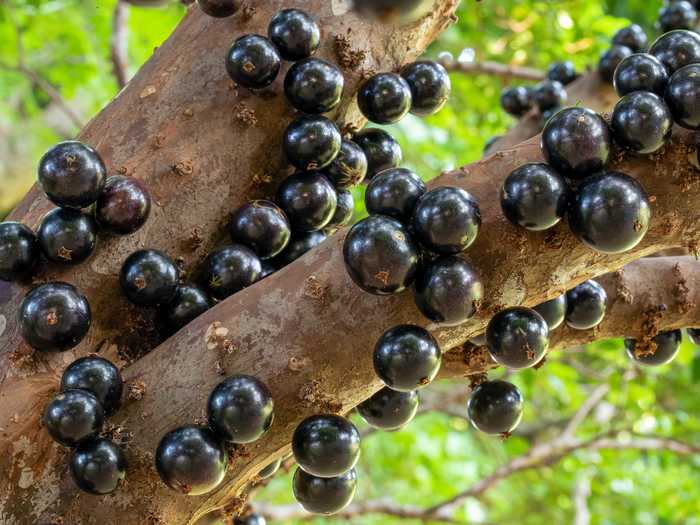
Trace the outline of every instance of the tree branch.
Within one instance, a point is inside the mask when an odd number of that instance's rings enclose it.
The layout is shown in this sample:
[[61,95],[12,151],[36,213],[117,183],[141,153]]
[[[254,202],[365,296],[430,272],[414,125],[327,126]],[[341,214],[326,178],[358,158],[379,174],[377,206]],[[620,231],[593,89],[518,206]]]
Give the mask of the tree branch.
[[449,71],[477,75],[483,75],[494,76],[506,79],[518,79],[532,81],[538,81],[545,79],[545,74],[540,70],[533,68],[502,63],[491,61],[465,61],[455,60],[452,55],[444,54],[439,58],[439,62]]
[[112,19],[112,34],[110,40],[110,56],[112,64],[112,70],[118,85],[121,90],[128,82],[128,26],[129,6],[126,0],[117,0]]

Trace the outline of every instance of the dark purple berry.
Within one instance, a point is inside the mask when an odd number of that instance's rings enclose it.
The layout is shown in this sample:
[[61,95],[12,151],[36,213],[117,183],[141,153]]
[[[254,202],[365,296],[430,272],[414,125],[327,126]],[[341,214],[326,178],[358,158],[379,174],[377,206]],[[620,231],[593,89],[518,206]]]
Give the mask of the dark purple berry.
[[292,106],[301,112],[317,114],[324,113],[332,110],[340,104],[344,86],[344,78],[342,72],[334,65],[318,58],[308,58],[294,64],[289,70],[285,78],[284,87],[285,93]]
[[144,306],[156,306],[169,303],[175,295],[178,282],[178,271],[172,260],[165,254],[157,250],[147,249],[149,250],[139,250],[133,253],[124,261],[120,274],[120,285],[128,300],[137,305]]
[[409,224],[417,201],[426,191],[426,186],[416,173],[406,168],[393,168],[382,172],[373,178],[368,185],[365,195],[365,202],[368,213],[386,215],[394,218],[405,224]]
[[368,120],[380,124],[388,124],[395,123],[402,119],[411,109],[412,99],[410,86],[400,75],[393,73],[379,73],[368,79],[360,88],[358,95],[358,105],[362,113]]
[[178,285],[175,295],[171,301],[160,308],[159,317],[162,325],[168,335],[174,334],[179,330],[201,315],[211,307],[211,300],[205,291],[196,285],[190,284]]
[[664,34],[655,40],[649,49],[649,53],[655,56],[666,68],[667,72],[671,75],[677,70],[687,65],[700,63],[700,36],[693,31],[685,30],[675,30]]
[[307,418],[298,425],[292,437],[292,448],[295,459],[301,469],[312,475],[327,478],[341,475],[354,467],[360,456],[360,434],[354,425],[347,419],[336,415],[315,415]]
[[312,17],[304,11],[297,9],[285,9],[278,12],[272,19],[268,27],[268,36],[275,45],[284,60],[295,61],[306,58],[315,53],[320,44],[320,29]]
[[354,282],[365,291],[378,295],[396,294],[404,290],[414,281],[418,269],[419,255],[419,248],[406,227],[394,219],[379,215],[373,215],[357,223],[351,228],[344,241],[343,252],[346,269]]
[[104,186],[106,177],[106,168],[99,154],[89,146],[77,141],[67,141],[58,144],[49,150],[40,160],[38,171],[38,180],[41,187],[49,199],[58,206],[72,208],[83,208],[89,206],[97,200]]
[[190,425],[178,428],[166,434],[161,440],[156,451],[155,458],[156,468],[163,482],[172,489],[186,495],[196,496],[208,493],[218,487],[223,480],[228,466],[228,457],[226,451],[210,429]]
[[265,518],[259,514],[251,513],[244,517],[234,519],[233,525],[267,525]]
[[622,60],[615,71],[614,78],[614,86],[619,96],[623,96],[629,93],[637,91],[647,91],[662,96],[666,87],[668,79],[668,75],[664,66],[653,55],[637,53],[629,56]]
[[104,421],[104,411],[97,398],[92,393],[85,390],[73,389],[57,394],[45,409],[42,420],[44,426],[55,441],[65,446],[72,447],[97,437],[102,428]]
[[700,129],[700,64],[693,64],[681,68],[674,73],[669,80],[665,94],[665,100],[676,123],[685,128],[695,130]]
[[448,73],[442,65],[434,61],[422,60],[407,65],[402,68],[400,73],[404,80],[408,83],[412,97],[411,113],[422,117],[434,114],[444,107],[449,98],[451,90],[451,83]]
[[485,382],[476,387],[470,397],[468,404],[468,412],[471,423],[477,430],[489,434],[510,434],[518,425],[523,415],[523,398],[518,388],[509,382],[499,380]]
[[648,38],[643,28],[636,24],[631,24],[631,25],[621,29],[615,34],[612,40],[612,45],[625,46],[629,48],[634,52],[639,53],[644,52],[648,43]]
[[650,366],[657,366],[664,365],[672,361],[676,356],[680,349],[682,337],[681,330],[673,330],[669,331],[661,332],[653,338],[651,342],[646,344],[645,348],[638,351],[636,347],[636,340],[632,339],[625,339],[625,348],[628,356],[633,360],[643,365]]
[[197,0],[199,8],[206,14],[213,17],[220,18],[228,17],[234,14],[240,7],[240,0]]
[[662,32],[666,32],[674,30],[687,29],[692,29],[695,25],[697,18],[697,12],[693,5],[689,2],[684,0],[675,0],[669,4],[663,6],[659,13],[658,21],[658,25]]
[[357,406],[358,412],[369,425],[376,428],[386,430],[396,430],[408,424],[414,417],[417,411],[419,404],[419,398],[416,391],[402,392],[397,391],[384,387],[367,400]]
[[649,227],[651,211],[648,195],[644,189],[635,179],[617,172],[604,172],[583,180],[569,203],[568,220],[571,230],[584,244],[597,251],[605,253],[622,253],[635,247],[643,238]]
[[563,84],[556,81],[546,80],[536,85],[532,95],[535,103],[539,108],[541,112],[543,112],[551,108],[563,106],[567,100],[567,94]]
[[210,295],[218,300],[222,300],[255,283],[260,277],[262,270],[260,260],[251,249],[239,244],[233,244],[218,248],[209,254],[203,263],[202,278],[205,288]]
[[277,473],[281,465],[281,460],[279,459],[274,461],[261,470],[257,475],[262,479],[267,479],[271,477]]
[[261,438],[269,429],[272,424],[274,415],[274,405],[272,395],[264,383],[252,376],[239,374],[230,377],[217,385],[209,396],[207,407],[208,426],[224,441],[239,444],[251,443]]
[[687,328],[687,334],[692,343],[696,345],[700,346],[700,329],[696,328]]
[[330,515],[338,512],[347,506],[352,500],[356,491],[357,482],[356,470],[352,469],[336,477],[326,478],[311,475],[298,468],[293,476],[293,491],[296,501],[307,511],[315,514]]
[[126,460],[120,448],[112,441],[105,439],[95,439],[79,445],[74,451],[70,459],[70,467],[73,480],[82,491],[96,495],[104,495],[114,492],[125,478],[127,465]]
[[123,385],[123,380],[119,370],[112,362],[97,356],[88,356],[76,360],[65,369],[61,378],[60,389],[63,392],[73,389],[82,389],[90,392],[97,398],[104,410],[106,417],[113,414],[120,408]]
[[11,281],[23,279],[30,276],[40,255],[40,249],[37,238],[30,228],[18,222],[0,222],[0,280]]
[[355,135],[354,140],[363,150],[367,159],[367,179],[371,179],[376,175],[384,170],[399,167],[403,159],[402,151],[400,145],[390,134],[383,130],[375,128],[368,128],[359,132]]
[[131,177],[117,176],[111,176],[107,180],[103,191],[97,201],[95,208],[95,217],[100,227],[118,234],[127,234],[135,232],[144,225],[149,216],[151,207],[151,197],[145,186],[138,180]]
[[393,390],[405,392],[416,390],[427,386],[436,376],[440,369],[442,354],[437,342],[429,332],[423,328],[413,325],[398,325],[386,331],[379,339],[374,350],[373,359],[375,372],[385,385]]
[[555,106],[557,107],[551,108],[543,112],[542,113],[542,118],[541,122],[545,125],[548,123],[551,118],[563,109],[563,108],[559,106]]
[[64,351],[74,347],[80,343],[90,328],[91,322],[91,313],[88,301],[73,285],[61,282],[50,282],[38,286],[30,291],[25,297],[20,305],[19,320],[22,337],[33,349],[49,351]]
[[347,225],[352,221],[354,210],[354,199],[351,192],[341,190],[337,192],[337,205],[333,217],[326,227],[328,229],[337,229]]
[[276,262],[279,258],[272,260],[269,259],[261,261],[261,274],[259,280],[261,280],[276,272],[278,269]]
[[254,200],[240,207],[233,214],[228,228],[233,242],[242,244],[254,250],[260,259],[267,259],[275,256],[282,252],[287,245],[291,235],[289,220],[281,209],[271,201],[263,200]]
[[517,86],[506,88],[502,91],[500,98],[500,104],[504,111],[516,117],[521,117],[531,109],[532,109],[534,103],[532,90],[530,88],[523,86]]
[[602,117],[590,109],[578,107],[572,107],[560,111],[548,121],[542,133],[541,140],[541,148],[545,158],[554,169],[572,179],[581,179],[604,168],[609,160],[611,145],[611,138],[608,126]]
[[328,224],[336,211],[337,201],[337,195],[333,186],[327,178],[319,172],[312,171],[308,172],[298,172],[286,178],[278,188],[276,200],[289,219],[293,230],[303,232],[320,230]]
[[347,189],[362,182],[366,177],[368,169],[368,160],[363,150],[359,145],[352,141],[344,139],[341,144],[341,148],[339,153],[335,160],[326,168],[325,173],[336,189],[342,190]]
[[566,293],[566,300],[567,304],[566,315],[566,322],[569,327],[579,330],[585,330],[593,328],[602,322],[605,315],[607,304],[607,295],[602,286],[593,280],[589,280],[582,283]]
[[633,50],[628,47],[623,45],[613,45],[601,55],[598,64],[598,71],[603,81],[611,83],[613,80],[615,71],[619,64],[626,58],[633,54]]
[[551,331],[558,327],[563,323],[566,313],[567,302],[566,301],[566,294],[563,294],[553,299],[535,306],[533,309],[543,317],[547,323],[550,331]]
[[522,307],[511,307],[497,313],[489,322],[486,332],[488,350],[492,358],[501,365],[513,369],[522,369],[534,366],[545,356],[549,343],[549,331],[547,323],[543,317],[533,309]]
[[312,115],[307,115],[299,117],[290,123],[284,132],[283,143],[284,151],[289,162],[294,166],[302,171],[323,169],[331,164],[339,154],[342,141],[341,135],[335,123],[324,117]]
[[560,62],[556,62],[550,65],[547,70],[547,78],[552,81],[561,83],[564,86],[576,80],[577,75],[575,67],[571,61],[562,61]]
[[274,259],[275,264],[280,268],[292,262],[300,257],[313,248],[319,245],[327,238],[327,233],[320,231],[314,232],[294,233],[287,247],[279,256]]
[[650,154],[656,152],[668,142],[672,133],[673,119],[670,111],[663,99],[653,93],[642,91],[638,91],[626,95],[618,101],[613,111],[610,125],[615,141],[621,146],[641,154]]
[[75,209],[55,208],[44,216],[37,232],[37,237],[42,251],[47,259],[54,262],[76,264],[86,260],[94,251],[97,235],[97,225],[92,216]]
[[248,34],[237,39],[231,47],[227,54],[225,63],[228,74],[238,85],[252,89],[259,89],[267,87],[276,79],[281,67],[281,60],[277,49],[274,44],[264,37],[252,34]]

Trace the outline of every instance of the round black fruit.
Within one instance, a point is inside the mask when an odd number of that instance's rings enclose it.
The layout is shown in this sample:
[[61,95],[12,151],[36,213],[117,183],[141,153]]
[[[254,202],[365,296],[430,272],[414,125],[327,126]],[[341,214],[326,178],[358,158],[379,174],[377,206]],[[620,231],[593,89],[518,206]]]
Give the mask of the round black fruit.
[[38,169],[38,180],[41,187],[51,201],[60,207],[79,208],[87,207],[97,200],[104,186],[106,177],[106,168],[98,153],[89,146],[77,141],[67,141],[58,144],[52,148],[41,158]]
[[238,84],[249,89],[259,89],[267,87],[276,79],[281,67],[281,60],[277,49],[274,44],[264,37],[252,34],[248,34],[237,39],[228,51],[225,64],[228,75]]
[[30,276],[40,255],[38,240],[30,228],[18,222],[0,222],[0,280],[9,281],[24,279]]
[[518,388],[507,381],[497,380],[495,381],[487,381],[476,387],[472,393],[468,403],[468,415],[473,426],[480,431],[489,434],[509,434],[516,428],[522,418],[523,410],[523,398]]
[[649,54],[638,53],[626,57],[618,66],[614,75],[614,86],[619,96],[623,96],[636,91],[647,91],[662,96],[666,87],[668,80],[668,75],[665,68],[657,58]]
[[267,259],[275,256],[282,252],[287,245],[291,235],[291,229],[289,221],[283,211],[271,201],[265,200],[254,200],[240,207],[233,213],[229,228],[230,235],[233,242],[242,244],[253,249],[260,259]]
[[648,43],[648,38],[643,28],[636,24],[632,24],[617,31],[612,40],[612,44],[622,46],[626,46],[636,53],[644,52]]
[[194,496],[205,494],[213,490],[223,481],[228,465],[228,457],[226,452],[211,430],[195,426],[183,426],[168,433],[161,440],[156,451],[155,458],[156,469],[164,483],[172,489],[184,494]]
[[326,478],[313,476],[298,468],[293,476],[293,491],[296,501],[307,511],[315,514],[330,515],[338,512],[347,506],[352,500],[356,491],[357,483],[356,471],[352,469],[337,477]]
[[628,94],[621,98],[614,108],[611,120],[611,127],[615,141],[623,147],[641,154],[650,154],[656,152],[666,144],[670,138],[672,132],[673,120],[671,112],[665,102],[654,93],[639,91]]
[[609,49],[602,54],[598,63],[598,71],[602,79],[607,82],[612,82],[614,78],[614,74],[617,67],[624,59],[633,54],[633,50],[628,47],[623,45],[612,45]]
[[412,223],[417,239],[429,249],[439,254],[455,254],[465,251],[473,242],[476,238],[481,224],[481,217],[478,204],[474,197],[464,190],[458,187],[445,186],[433,189],[420,197],[416,203]]
[[393,73],[379,73],[368,79],[360,88],[358,95],[358,104],[361,112],[370,121],[381,124],[389,124],[398,122],[411,110],[412,98],[410,86],[400,75]]
[[400,221],[404,224],[408,224],[418,199],[426,192],[426,186],[416,173],[406,168],[393,168],[381,172],[370,181],[365,194],[365,203],[367,211],[371,214],[380,214],[392,217]]
[[262,479],[267,479],[271,477],[278,472],[281,465],[281,459],[279,459],[274,461],[261,470],[257,475]]
[[533,231],[545,230],[557,224],[565,214],[568,194],[568,187],[563,177],[546,164],[542,163],[532,163],[521,166],[508,175],[501,189],[501,206],[505,216],[514,224]]
[[172,260],[165,254],[157,250],[147,249],[149,250],[139,250],[133,253],[124,261],[120,274],[120,285],[128,300],[139,306],[156,306],[169,303],[175,295],[178,282],[178,271]]
[[340,152],[342,137],[335,123],[324,117],[312,115],[307,115],[299,117],[290,123],[284,132],[283,143],[283,148],[288,160],[292,165],[301,170],[318,170],[329,166],[336,158]]
[[218,384],[209,396],[207,407],[208,426],[224,441],[240,444],[250,443],[256,441],[266,433],[272,424],[274,415],[274,405],[271,393],[263,382],[252,376],[239,374],[230,377]]
[[252,250],[240,244],[233,244],[218,248],[209,254],[203,263],[202,278],[205,288],[210,295],[218,300],[222,300],[251,285],[259,279],[262,271],[261,262]]
[[675,30],[664,34],[657,38],[650,48],[649,53],[655,56],[666,68],[667,72],[671,75],[677,70],[687,65],[700,62],[700,36],[693,31],[685,30]]
[[585,330],[593,328],[602,322],[605,315],[607,304],[607,294],[601,285],[593,280],[587,280],[566,293],[566,300],[567,304],[566,313],[566,322],[569,327],[580,330]]
[[294,173],[282,182],[277,191],[276,200],[289,219],[292,227],[295,231],[305,232],[320,230],[328,224],[336,211],[337,201],[337,194],[332,184],[324,175],[316,171]]
[[120,408],[123,385],[123,381],[119,370],[112,362],[97,356],[89,356],[78,359],[70,364],[64,371],[61,379],[60,388],[62,392],[74,389],[82,389],[90,392],[97,398],[104,410],[106,417],[113,414]]
[[357,133],[354,137],[354,141],[361,147],[365,154],[367,159],[367,179],[371,179],[379,173],[387,169],[399,167],[403,159],[402,151],[400,145],[390,134],[383,130],[375,128],[367,128]]
[[315,53],[320,44],[320,29],[312,17],[304,11],[296,9],[285,9],[278,12],[272,19],[268,27],[268,36],[275,45],[284,60],[293,61],[301,60],[310,56]]
[[563,106],[567,100],[567,95],[566,90],[563,84],[557,81],[545,80],[534,87],[533,98],[542,113],[543,112],[551,108]]
[[301,469],[312,475],[327,478],[341,475],[354,467],[360,456],[360,434],[354,425],[347,419],[336,415],[314,415],[301,422],[294,432],[292,440],[292,448],[295,458]]
[[566,298],[566,294],[563,294],[553,299],[540,304],[534,307],[534,310],[542,316],[547,323],[550,332],[561,325],[565,318],[567,305]]
[[103,191],[97,201],[95,208],[95,217],[100,227],[118,234],[127,234],[135,232],[143,226],[149,217],[151,206],[151,197],[143,183],[131,177],[119,176],[111,176],[107,180]]
[[440,368],[442,357],[441,351],[436,341],[429,332],[419,326],[411,325],[398,325],[386,331],[380,338],[375,347],[373,356],[374,368],[377,375],[387,387],[404,393],[425,387],[434,379]]
[[408,424],[414,417],[417,411],[419,404],[419,397],[416,391],[402,392],[397,391],[384,387],[367,400],[357,406],[358,412],[368,424],[375,428],[386,430],[396,430]]
[[342,72],[335,65],[317,58],[308,58],[294,64],[287,73],[284,84],[285,93],[292,106],[302,112],[316,114],[325,113],[337,107],[341,100],[344,86],[344,78]]
[[692,4],[685,0],[673,0],[670,4],[663,6],[659,13],[658,24],[662,32],[666,32],[679,29],[692,29],[695,25],[698,13]]
[[492,318],[487,327],[486,333],[488,350],[493,359],[500,364],[511,369],[520,369],[532,367],[538,363],[546,353],[549,343],[549,329],[547,323],[543,317],[533,309],[522,307],[512,307],[501,311]]
[[368,169],[368,160],[362,148],[356,143],[352,141],[343,139],[340,151],[335,160],[326,168],[325,173],[336,189],[343,190],[359,184],[365,179]]
[[173,334],[208,310],[211,306],[211,300],[205,291],[196,285],[190,284],[178,285],[174,298],[168,303],[162,306],[159,312],[159,317],[162,326],[168,335]]
[[197,0],[199,8],[206,14],[213,17],[220,18],[228,17],[236,13],[240,6],[240,0]]
[[45,409],[42,420],[44,426],[55,441],[65,446],[74,447],[96,437],[101,430],[104,422],[104,411],[98,399],[91,393],[85,390],[73,389],[57,394]]
[[22,337],[33,349],[49,351],[64,351],[74,347],[81,342],[91,326],[91,313],[88,301],[73,285],[61,282],[50,282],[38,286],[30,291],[25,297],[20,305],[19,320]]
[[405,290],[415,279],[419,261],[419,248],[406,227],[394,219],[379,215],[374,215],[360,221],[351,228],[344,241],[343,252],[346,269],[354,282],[365,291],[378,295],[394,294]]
[[653,338],[651,342],[646,344],[645,348],[637,349],[637,342],[633,339],[625,339],[625,348],[628,356],[633,360],[643,365],[650,366],[657,366],[664,365],[672,361],[676,356],[680,349],[682,337],[681,329],[669,331],[661,332]]
[[127,465],[125,458],[120,448],[112,441],[105,439],[95,439],[80,445],[74,451],[70,460],[70,467],[73,480],[82,491],[96,495],[103,495],[113,493],[125,478]]
[[601,116],[589,109],[578,107],[562,109],[548,121],[542,133],[541,140],[542,151],[549,164],[557,171],[572,179],[581,179],[604,168],[609,159],[611,146],[610,132],[607,124]]
[[417,306],[425,317],[435,322],[447,325],[457,325],[462,323],[473,316],[477,310],[477,306],[483,297],[483,286],[476,272],[469,263],[457,256],[444,256],[429,263],[421,269],[416,280],[414,292],[414,299]]
[[44,216],[37,232],[37,237],[42,250],[47,259],[54,262],[76,264],[85,260],[91,255],[95,247],[97,235],[97,225],[92,216],[75,209],[55,208]]
[[317,232],[297,233],[293,234],[292,238],[287,247],[279,256],[274,259],[274,264],[280,268],[292,262],[300,257],[313,248],[319,245],[327,238],[327,234],[322,231],[315,231]]
[[568,221],[572,232],[585,244],[594,250],[606,253],[620,253],[630,250],[640,242],[649,228],[651,209],[648,195],[642,186],[633,178],[617,172],[605,172],[585,179],[580,185],[570,201],[568,213]]
[[335,212],[331,220],[326,227],[328,229],[332,229],[334,230],[347,225],[351,222],[354,212],[354,197],[350,191],[339,190],[337,193],[337,204]]
[[547,70],[547,78],[552,81],[560,82],[562,85],[566,85],[574,81],[578,76],[576,72],[575,67],[571,61],[562,61],[560,62],[556,62],[550,65]]
[[444,107],[449,98],[451,90],[451,83],[448,73],[442,65],[434,61],[422,60],[407,65],[402,68],[400,73],[409,86],[412,97],[411,113],[422,117],[434,114]]
[[670,77],[665,94],[665,99],[676,123],[685,128],[693,130],[700,130],[700,64],[692,64],[679,69]]
[[524,86],[516,86],[514,87],[505,88],[500,95],[500,104],[504,111],[516,117],[520,117],[522,116],[533,107],[532,90]]

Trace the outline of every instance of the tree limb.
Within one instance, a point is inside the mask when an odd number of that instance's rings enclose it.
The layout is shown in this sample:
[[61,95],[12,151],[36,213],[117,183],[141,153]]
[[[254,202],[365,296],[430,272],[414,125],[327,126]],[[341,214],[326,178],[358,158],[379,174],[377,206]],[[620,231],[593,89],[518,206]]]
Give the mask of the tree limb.
[[533,81],[543,80],[546,77],[543,71],[533,68],[514,65],[491,61],[475,61],[471,62],[456,60],[450,55],[440,56],[439,61],[448,71],[477,75],[485,75],[498,77],[506,79],[517,79]]
[[128,82],[128,26],[129,6],[126,0],[117,0],[112,19],[112,33],[110,39],[110,56],[112,64],[112,70],[118,85],[121,90]]

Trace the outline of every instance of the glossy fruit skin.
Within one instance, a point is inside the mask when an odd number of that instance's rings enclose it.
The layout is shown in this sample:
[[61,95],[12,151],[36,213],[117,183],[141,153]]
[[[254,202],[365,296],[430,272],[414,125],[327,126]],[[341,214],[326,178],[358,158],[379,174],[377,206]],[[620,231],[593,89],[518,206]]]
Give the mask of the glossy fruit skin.
[[379,73],[370,78],[362,84],[358,93],[358,105],[361,112],[368,120],[380,124],[389,124],[398,122],[410,111],[412,104],[412,98],[410,86],[400,75],[393,73]]
[[42,252],[49,261],[61,263],[77,264],[87,259],[94,250],[97,238],[97,225],[92,216],[75,209],[54,208],[44,216],[37,232],[37,236]]
[[478,204],[474,197],[464,190],[458,187],[445,186],[436,188],[426,193],[419,198],[416,204],[412,221],[416,239],[425,245],[428,249],[443,255],[455,254],[465,251],[477,237],[481,224],[481,216]]
[[65,369],[61,378],[60,389],[63,392],[74,389],[81,389],[92,393],[98,400],[104,410],[106,416],[113,415],[120,407],[123,388],[123,380],[119,370],[114,364],[106,359],[96,356],[89,356],[80,358],[73,362]]
[[643,28],[635,23],[628,26],[617,31],[612,40],[612,45],[626,46],[636,53],[644,52],[648,43],[648,38]]
[[548,326],[550,332],[560,326],[564,321],[567,307],[566,294],[562,294],[554,299],[547,301],[532,308],[544,318]]
[[38,170],[38,181],[41,187],[51,201],[58,206],[79,209],[90,205],[96,201],[103,189],[106,178],[106,168],[99,154],[89,146],[77,141],[66,141],[58,144],[49,150],[40,160]]
[[271,393],[265,384],[256,378],[248,375],[239,374],[230,377],[218,384],[210,394],[207,406],[207,414],[209,426],[221,440],[238,444],[250,443],[256,441],[266,433],[272,424],[274,416],[274,403]]
[[133,253],[124,261],[120,274],[120,285],[128,300],[134,304],[141,306],[156,306],[169,303],[175,295],[178,282],[178,271],[175,265],[167,255],[157,250],[147,249],[149,250],[139,250]]
[[475,388],[470,397],[468,404],[468,412],[471,423],[477,430],[489,434],[507,434],[513,431],[518,425],[522,417],[524,401],[522,395],[516,386],[508,382],[499,380],[485,382]]
[[676,356],[680,349],[682,338],[681,330],[674,330],[661,332],[653,338],[656,347],[653,354],[640,355],[636,355],[636,341],[633,339],[625,339],[625,350],[630,359],[642,365],[651,366],[660,366],[670,363]]
[[697,17],[697,12],[694,7],[690,2],[683,0],[674,0],[673,2],[663,7],[660,11],[658,19],[658,24],[662,32],[680,29],[692,30],[695,25]]
[[130,234],[140,229],[145,223],[150,215],[151,205],[151,199],[150,194],[144,184],[138,180],[131,177],[117,176],[111,176],[107,180],[103,191],[97,201],[95,208],[95,217],[100,227],[117,234]]
[[259,35],[249,34],[240,37],[235,41],[227,53],[225,65],[228,73],[232,80],[241,86],[251,89],[262,89],[273,83],[281,69],[281,60],[277,49],[274,44],[266,38]]
[[304,59],[314,54],[320,45],[320,29],[312,17],[304,11],[297,9],[285,9],[278,12],[272,19],[268,27],[268,36],[275,45],[284,60],[295,61]]
[[324,172],[337,190],[344,190],[361,183],[365,179],[368,169],[368,160],[362,148],[356,143],[352,141],[343,139],[341,144],[341,148],[339,153],[335,160],[328,166]]
[[40,249],[37,238],[30,228],[18,222],[7,221],[0,223],[0,280],[7,281],[14,281],[24,279],[30,276],[40,256]]
[[547,77],[549,80],[559,82],[563,85],[571,84],[578,76],[576,72],[575,67],[571,61],[562,61],[560,62],[556,62],[550,65],[547,70]]
[[605,253],[620,253],[630,250],[640,242],[649,228],[651,213],[649,198],[643,187],[633,178],[617,172],[602,172],[583,181],[570,201],[568,213],[568,220],[571,231],[585,244],[594,250]]
[[159,312],[159,319],[167,334],[170,335],[175,333],[205,312],[212,306],[212,302],[207,293],[201,287],[191,284],[186,284],[182,285],[178,285],[175,295],[170,302],[162,306]]
[[407,228],[393,218],[379,215],[372,215],[355,224],[348,233],[344,242],[343,252],[346,269],[354,282],[365,291],[377,295],[396,294],[406,289],[414,280],[418,269],[419,257],[419,248]]
[[692,64],[684,67],[676,71],[669,80],[665,94],[665,100],[676,123],[685,128],[693,130],[700,130],[700,64]]
[[272,261],[280,268],[289,264],[300,257],[313,248],[319,245],[327,238],[327,234],[322,231],[315,231],[317,232],[297,233],[293,234],[292,238],[289,243],[286,249],[277,257]]
[[546,160],[555,170],[571,179],[581,179],[604,168],[608,162],[611,148],[611,135],[607,124],[601,116],[587,108],[573,107],[561,110],[547,122],[541,136],[541,148]]
[[656,94],[662,96],[666,87],[668,80],[668,74],[665,68],[657,58],[649,54],[638,53],[629,56],[622,60],[615,71],[614,76],[614,86],[619,96],[623,96],[629,93],[637,91],[648,91]]
[[618,101],[613,111],[610,125],[615,141],[621,146],[641,154],[650,154],[659,150],[669,141],[672,132],[673,120],[670,110],[664,101],[654,93],[639,91],[626,95]]
[[437,342],[429,332],[419,326],[411,325],[398,325],[386,331],[380,338],[375,347],[373,356],[374,368],[377,375],[388,388],[402,392],[408,392],[425,387],[435,378],[441,366],[442,354]]
[[104,439],[95,439],[79,445],[73,452],[70,461],[70,467],[73,480],[81,490],[90,494],[99,495],[109,494],[115,491],[126,476],[127,462],[120,448],[110,440]]
[[667,72],[671,75],[677,70],[687,65],[700,62],[700,36],[693,31],[683,30],[675,30],[664,34],[656,39],[649,49],[649,53],[655,56],[666,68]]
[[687,328],[686,332],[689,338],[693,344],[700,346],[700,329],[696,328]]
[[228,465],[228,455],[212,431],[208,429],[191,425],[187,425],[171,431],[162,438],[156,450],[155,459],[156,468],[163,482],[172,489],[186,495],[195,496],[204,494],[213,490],[223,481]]
[[624,59],[633,54],[633,51],[629,47],[621,45],[612,45],[609,49],[602,54],[598,63],[598,71],[602,79],[607,82],[612,82],[614,78],[614,74],[617,67]]
[[328,478],[317,477],[309,474],[298,468],[293,476],[293,491],[296,501],[307,511],[315,514],[330,515],[338,512],[347,506],[353,499],[357,486],[357,475],[354,468],[339,476]]
[[563,84],[557,81],[545,80],[534,87],[533,98],[536,104],[542,112],[555,107],[562,106],[567,102],[567,94]]
[[220,18],[228,17],[236,13],[240,6],[240,0],[197,0],[199,8],[206,14],[213,17]]
[[566,293],[567,306],[566,315],[566,324],[573,329],[581,330],[585,330],[593,328],[602,322],[605,315],[607,304],[607,294],[602,286],[593,280],[588,280],[580,284]]
[[285,78],[284,88],[287,98],[294,108],[305,113],[318,114],[325,113],[332,110],[340,104],[344,86],[344,77],[339,68],[332,64],[323,60],[311,57],[297,62],[290,68]]
[[550,228],[558,223],[565,214],[569,190],[565,179],[545,163],[530,163],[522,166],[511,172],[505,180],[501,189],[501,207],[506,218],[514,224],[533,231],[540,231]]
[[271,477],[276,474],[279,469],[281,465],[281,459],[279,459],[274,461],[260,471],[257,475],[262,479],[267,479]]
[[547,323],[543,317],[533,309],[522,307],[511,307],[500,311],[492,318],[487,327],[486,333],[488,350],[492,358],[501,365],[516,370],[532,367],[538,363],[546,353],[549,343],[549,329]]
[[386,215],[398,220],[405,224],[409,224],[413,211],[418,200],[426,191],[426,185],[415,172],[405,168],[394,168],[383,171],[371,180],[365,193],[365,203],[368,213]]
[[91,326],[91,313],[88,301],[74,286],[61,282],[51,282],[37,286],[27,294],[20,305],[19,320],[22,337],[34,349],[45,351],[64,351],[74,347],[81,342]]
[[308,172],[298,172],[286,178],[279,186],[276,197],[277,202],[288,217],[293,230],[301,232],[317,231],[324,228],[332,219],[337,207],[337,194],[330,181],[323,175],[315,170]]
[[299,170],[320,170],[330,165],[336,158],[340,152],[342,137],[335,123],[324,117],[312,115],[305,115],[297,118],[289,124],[284,133],[283,140],[283,148],[288,161]]
[[516,117],[521,117],[533,107],[532,91],[524,86],[516,86],[514,87],[505,88],[500,95],[500,104],[503,110],[509,114]]
[[483,286],[476,272],[469,263],[457,256],[443,256],[425,265],[420,271],[416,280],[414,291],[414,300],[421,313],[427,318],[435,322],[450,326],[460,324],[473,316],[476,312],[478,303],[483,297]]
[[411,113],[418,116],[425,117],[436,113],[442,109],[449,99],[451,88],[451,83],[448,73],[442,65],[434,61],[422,60],[408,64],[401,69],[400,73],[404,80],[408,83],[412,97]]
[[363,150],[366,156],[368,165],[366,178],[369,180],[384,170],[399,167],[403,159],[403,155],[400,145],[390,134],[383,130],[375,128],[366,128],[355,135],[354,140]]
[[360,456],[360,435],[357,429],[348,419],[335,415],[315,415],[307,418],[298,425],[292,437],[292,448],[295,459],[301,469],[312,475],[325,478],[329,478],[341,475],[354,467]]
[[267,522],[263,516],[258,514],[253,513],[241,518],[236,518],[234,521],[234,525],[266,525]]
[[252,249],[260,259],[264,260],[275,256],[282,252],[287,245],[291,236],[291,227],[288,219],[284,212],[273,202],[266,200],[253,200],[238,208],[233,214],[229,226],[229,232],[233,242],[242,244]]
[[337,204],[335,212],[330,222],[327,224],[326,229],[337,229],[347,225],[352,221],[354,210],[354,198],[351,192],[340,190],[337,193]]
[[85,390],[73,389],[57,394],[47,406],[43,414],[42,423],[49,433],[53,440],[65,446],[74,447],[82,443],[97,437],[102,428],[104,421],[104,411],[97,398],[91,393]]
[[240,244],[233,244],[218,248],[209,254],[203,263],[202,280],[205,288],[209,295],[217,299],[222,300],[255,283],[260,277],[262,271],[261,262],[252,250]]
[[408,424],[414,417],[417,411],[419,404],[419,397],[417,391],[401,392],[384,387],[367,400],[357,406],[357,411],[369,425],[375,428],[386,430],[397,430]]

